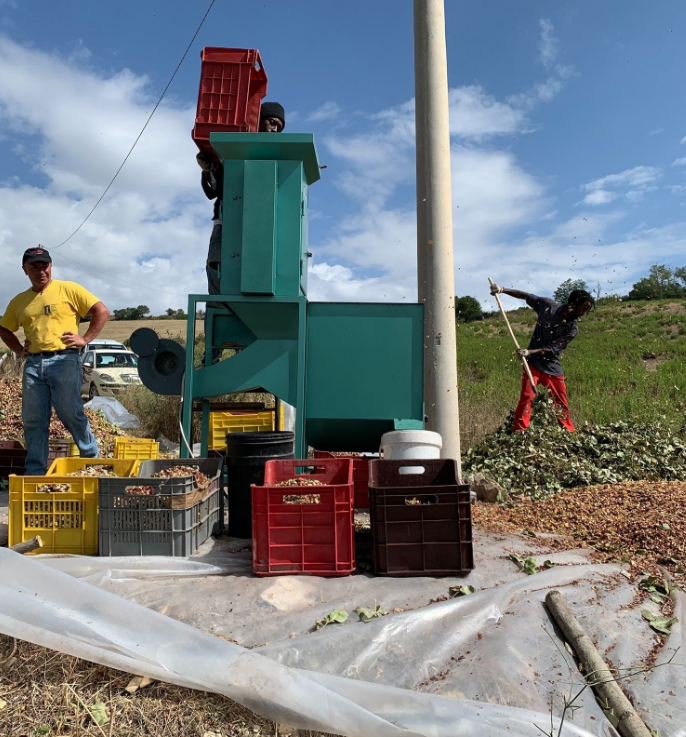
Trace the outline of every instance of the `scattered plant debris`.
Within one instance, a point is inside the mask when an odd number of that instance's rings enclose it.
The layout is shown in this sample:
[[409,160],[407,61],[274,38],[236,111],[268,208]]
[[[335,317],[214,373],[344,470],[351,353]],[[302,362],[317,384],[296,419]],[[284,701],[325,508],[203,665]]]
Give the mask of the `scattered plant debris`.
[[669,635],[673,624],[680,620],[677,618],[673,618],[656,615],[645,608],[642,612],[643,618],[648,621],[651,628],[658,633]]
[[469,585],[465,585],[458,587],[449,587],[449,593],[452,598],[473,594],[476,590],[473,586]]
[[138,486],[127,486],[125,489],[125,494],[127,495],[138,496],[155,495],[155,487],[151,486],[140,485]]
[[316,622],[316,629],[319,630],[330,624],[337,623],[342,623],[346,621],[349,616],[347,611],[343,610],[334,610]]
[[389,614],[389,612],[375,601],[373,608],[358,607],[354,610],[358,615],[361,622],[368,622],[375,618],[381,617]]
[[88,477],[99,477],[103,476],[108,477],[116,477],[116,473],[115,473],[112,465],[97,464],[93,465],[89,465],[66,474],[69,476]]
[[300,505],[307,504],[319,504],[321,500],[319,494],[305,494],[299,495],[291,494],[289,495],[284,495],[283,500],[284,504]]
[[71,490],[71,485],[66,483],[48,483],[40,485],[36,488],[36,493],[69,493]]
[[309,478],[305,476],[297,476],[299,477],[283,480],[272,485],[275,487],[288,487],[297,486],[302,487],[317,486],[321,486],[325,485],[319,480],[314,478]]
[[202,488],[208,484],[209,478],[204,474],[200,472],[198,466],[182,465],[172,465],[151,474],[151,478],[160,478],[164,479],[177,478],[192,476],[197,487]]
[[497,431],[486,437],[481,444],[469,449],[463,459],[464,474],[479,472],[501,485],[511,496],[523,495],[536,499],[546,498],[566,488],[635,480],[686,480],[686,441],[683,431],[674,433],[659,424],[644,425],[633,422],[619,422],[603,426],[587,423],[570,433],[559,427],[555,408],[551,399],[544,396],[533,403],[530,428],[525,432],[512,432],[512,415]]
[[[24,433],[21,415],[22,399],[21,378],[6,377],[0,379],[0,440],[7,440],[23,438]],[[112,457],[115,437],[125,435],[117,426],[110,423],[100,411],[95,412],[86,407],[85,412],[88,418],[92,430],[98,442],[102,457]],[[71,436],[53,411],[49,427],[49,439],[54,440],[71,440]]]
[[519,568],[529,575],[532,575],[538,572],[538,563],[536,557],[530,557],[522,558],[511,552],[509,559],[517,564]]
[[527,530],[570,536],[612,559],[638,566],[638,571],[646,571],[657,565],[669,566],[673,576],[683,575],[686,556],[686,484],[680,481],[634,482],[603,485],[567,490],[540,502],[525,498],[510,507],[480,504],[474,505],[472,512],[474,524],[493,532],[505,532]]

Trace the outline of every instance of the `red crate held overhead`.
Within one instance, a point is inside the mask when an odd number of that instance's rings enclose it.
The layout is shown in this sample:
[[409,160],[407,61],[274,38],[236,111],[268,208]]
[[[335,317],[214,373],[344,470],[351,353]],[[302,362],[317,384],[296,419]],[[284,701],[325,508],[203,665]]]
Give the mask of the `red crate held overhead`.
[[201,74],[196,117],[192,137],[196,144],[201,150],[213,153],[209,140],[210,132],[258,132],[261,102],[267,92],[268,80],[258,49],[243,49],[216,47],[205,47],[201,52]]
[[[353,490],[353,472],[350,458],[266,461],[264,486],[252,485],[253,571],[258,577],[290,574],[305,574],[331,577],[349,575],[355,571]],[[300,478],[321,481],[321,486],[275,486],[280,482]]]
[[368,486],[369,482],[369,465],[370,457],[354,453],[348,455],[337,455],[329,451],[323,451],[315,450],[315,459],[340,458],[348,458],[352,461],[354,485],[353,489],[354,493],[354,509],[367,509],[370,507]]

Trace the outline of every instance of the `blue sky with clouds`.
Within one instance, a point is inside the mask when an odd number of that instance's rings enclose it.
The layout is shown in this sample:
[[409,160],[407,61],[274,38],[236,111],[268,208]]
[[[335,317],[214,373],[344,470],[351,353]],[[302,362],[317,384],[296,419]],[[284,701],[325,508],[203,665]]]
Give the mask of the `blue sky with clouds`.
[[[675,83],[686,64],[686,5],[675,0],[649,4],[619,2],[559,4],[537,1],[477,3],[446,0],[451,120],[456,272],[456,291],[487,301],[487,275],[504,284],[548,295],[564,278],[583,278],[607,292],[625,292],[654,263],[686,265],[686,101]],[[322,300],[416,300],[412,3],[408,0],[325,2],[318,0],[236,2],[217,0],[165,100],[108,195],[81,230],[57,253],[55,275],[84,283],[112,308],[144,303],[156,311],[185,305],[185,293],[204,291],[204,260],[211,227],[211,206],[201,193],[191,134],[199,77],[199,51],[204,45],[259,47],[270,81],[268,98],[282,101],[288,112],[287,131],[314,131],[321,161],[327,168],[311,192],[311,298]],[[209,0],[97,3],[84,0],[0,0],[0,304],[24,287],[18,255],[28,245],[57,246],[78,226],[107,185],[144,123],[209,4]]]

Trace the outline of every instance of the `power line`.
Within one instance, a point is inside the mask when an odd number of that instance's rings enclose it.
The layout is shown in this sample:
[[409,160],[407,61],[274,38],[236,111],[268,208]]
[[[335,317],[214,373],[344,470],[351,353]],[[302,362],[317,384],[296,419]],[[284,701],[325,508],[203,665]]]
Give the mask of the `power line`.
[[51,247],[51,250],[57,250],[67,243],[84,225],[104,198],[124,166],[147,127],[174,79],[211,10],[217,0],[211,0],[210,4],[176,68],[149,116],[126,156],[104,191],[91,210],[74,232],[59,245]]

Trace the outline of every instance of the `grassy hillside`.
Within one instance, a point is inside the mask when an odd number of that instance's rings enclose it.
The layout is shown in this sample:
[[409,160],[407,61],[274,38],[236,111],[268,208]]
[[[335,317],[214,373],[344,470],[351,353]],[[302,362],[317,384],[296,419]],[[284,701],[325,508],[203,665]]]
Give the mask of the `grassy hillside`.
[[[597,310],[579,321],[579,334],[562,357],[573,421],[578,424],[584,421],[593,421],[601,424],[628,419],[651,423],[661,420],[674,427],[684,422],[686,403],[686,302],[664,301],[653,302],[617,302],[598,306]],[[516,404],[521,384],[521,366],[502,318],[498,316],[483,321],[459,325],[457,329],[458,369],[463,447],[469,447],[501,424]],[[526,307],[507,313],[521,347],[527,347],[535,322],[535,313]]]

